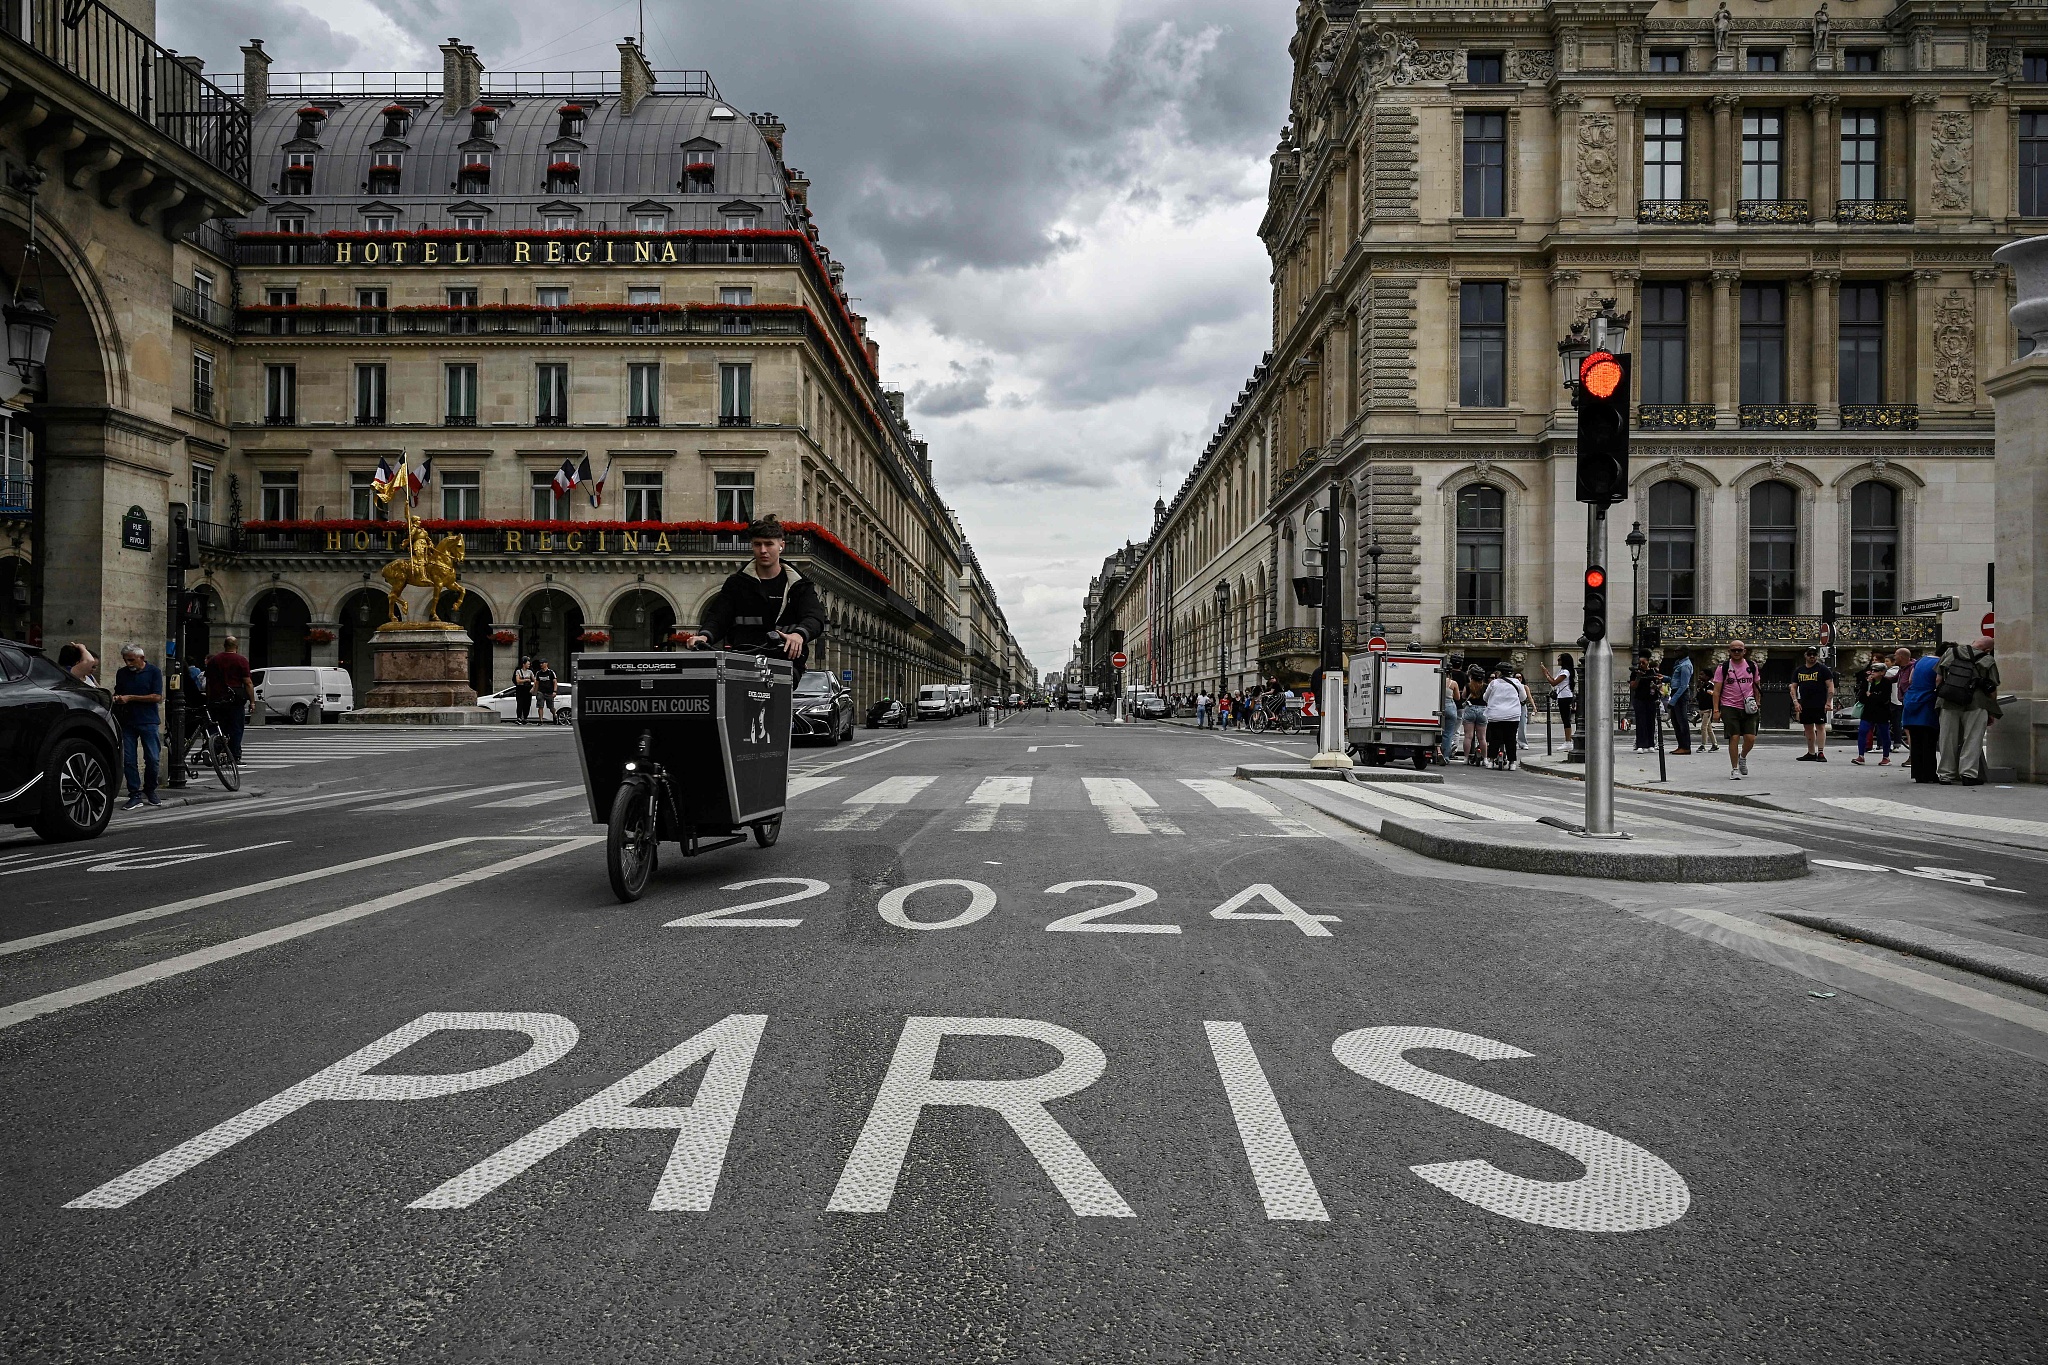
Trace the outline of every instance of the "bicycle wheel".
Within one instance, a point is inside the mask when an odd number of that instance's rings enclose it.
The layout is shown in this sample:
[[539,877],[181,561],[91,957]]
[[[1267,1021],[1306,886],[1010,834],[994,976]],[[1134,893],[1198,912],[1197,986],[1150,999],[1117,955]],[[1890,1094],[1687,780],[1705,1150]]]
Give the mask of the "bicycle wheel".
[[655,793],[651,787],[628,782],[618,790],[611,807],[607,837],[607,870],[611,886],[619,901],[631,903],[643,895],[658,862],[658,836]]
[[207,759],[224,789],[231,792],[238,791],[241,784],[239,761],[225,735],[215,735],[210,740]]

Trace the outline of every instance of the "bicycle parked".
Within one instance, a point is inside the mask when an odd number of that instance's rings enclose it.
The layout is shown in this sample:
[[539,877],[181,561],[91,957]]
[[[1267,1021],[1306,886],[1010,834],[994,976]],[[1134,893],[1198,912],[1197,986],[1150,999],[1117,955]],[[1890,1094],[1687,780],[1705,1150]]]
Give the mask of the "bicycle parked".
[[185,763],[188,770],[204,766],[211,768],[226,791],[238,791],[241,784],[239,761],[234,752],[228,736],[207,706],[188,709],[187,715],[196,715],[197,722],[187,743]]

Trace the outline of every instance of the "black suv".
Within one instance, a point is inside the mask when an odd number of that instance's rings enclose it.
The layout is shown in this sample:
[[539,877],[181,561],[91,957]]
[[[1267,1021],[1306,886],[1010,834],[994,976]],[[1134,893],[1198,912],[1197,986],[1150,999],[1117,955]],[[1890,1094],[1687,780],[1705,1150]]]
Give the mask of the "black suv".
[[851,691],[829,672],[814,670],[804,672],[797,682],[792,702],[793,719],[792,738],[821,738],[828,747],[853,737],[855,732],[854,700]]
[[32,826],[43,839],[54,841],[90,839],[102,834],[110,819],[119,768],[119,738],[107,694],[75,680],[35,649],[12,641],[0,641],[0,819],[17,827]]

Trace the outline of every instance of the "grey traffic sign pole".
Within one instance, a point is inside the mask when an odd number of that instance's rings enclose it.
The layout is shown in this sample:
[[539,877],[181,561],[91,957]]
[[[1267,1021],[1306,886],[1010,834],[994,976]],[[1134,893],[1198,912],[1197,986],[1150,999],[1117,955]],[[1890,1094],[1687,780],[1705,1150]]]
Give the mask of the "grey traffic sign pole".
[[1323,545],[1323,603],[1319,677],[1320,735],[1319,751],[1311,760],[1311,767],[1346,770],[1355,766],[1346,751],[1346,730],[1344,716],[1345,691],[1342,656],[1341,550],[1339,528],[1339,486],[1334,482],[1330,485],[1328,508],[1325,514]]
[[[1584,657],[1584,690],[1581,721],[1585,739],[1585,805],[1584,832],[1591,837],[1614,835],[1613,790],[1612,679],[1613,672],[1611,642],[1603,636],[1600,640],[1588,640]],[[1606,565],[1607,521],[1605,504],[1588,504],[1587,567]]]

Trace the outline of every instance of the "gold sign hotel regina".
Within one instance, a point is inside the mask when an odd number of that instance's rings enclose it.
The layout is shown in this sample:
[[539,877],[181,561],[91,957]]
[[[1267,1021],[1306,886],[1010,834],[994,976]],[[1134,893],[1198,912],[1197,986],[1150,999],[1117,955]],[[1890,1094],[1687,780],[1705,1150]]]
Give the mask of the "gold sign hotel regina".
[[402,510],[373,496],[380,472],[403,471],[430,532],[463,536],[473,686],[505,686],[520,653],[562,661],[574,650],[661,648],[689,625],[745,557],[744,522],[774,512],[790,526],[789,559],[817,583],[831,613],[827,646],[813,666],[852,671],[860,703],[928,681],[973,681],[992,691],[1029,672],[892,392],[878,383],[878,353],[810,216],[805,176],[782,162],[783,128],[771,114],[741,115],[702,72],[652,72],[633,43],[621,43],[619,76],[486,76],[472,48],[449,42],[440,79],[401,76],[366,94],[356,77],[272,76],[260,42],[246,49],[241,95],[252,111],[252,175],[264,206],[190,252],[191,287],[233,302],[190,321],[194,403],[219,456],[195,440],[189,501],[202,532],[204,636],[240,629],[257,664],[340,663],[367,680],[370,635],[387,617],[378,568],[404,545]]

